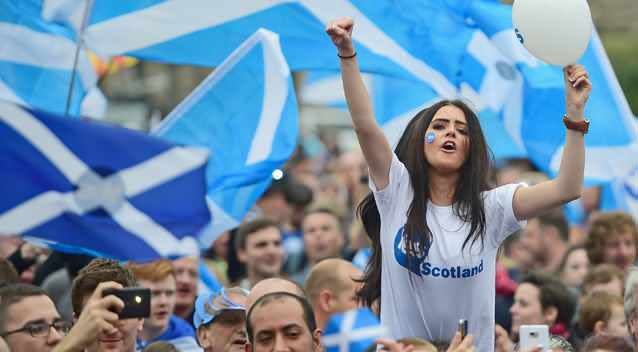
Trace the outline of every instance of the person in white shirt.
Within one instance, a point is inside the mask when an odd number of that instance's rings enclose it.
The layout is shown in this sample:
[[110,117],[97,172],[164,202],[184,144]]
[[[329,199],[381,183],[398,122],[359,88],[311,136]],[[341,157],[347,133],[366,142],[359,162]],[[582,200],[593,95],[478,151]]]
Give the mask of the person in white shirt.
[[580,65],[564,67],[567,113],[563,120],[567,128],[565,145],[560,171],[555,179],[527,187],[514,183],[489,190],[488,177],[490,170],[489,152],[476,114],[460,100],[443,100],[421,111],[409,122],[395,149],[394,153],[375,119],[371,103],[361,78],[352,39],[353,20],[348,17],[330,22],[326,30],[338,51],[345,94],[356,134],[369,168],[371,192],[358,207],[366,230],[372,241],[373,252],[359,296],[368,306],[380,301],[381,323],[388,327],[392,338],[418,337],[433,341],[451,341],[460,319],[467,319],[479,351],[494,351],[495,258],[500,244],[508,235],[524,227],[524,221],[579,197],[582,191],[585,159],[584,138],[588,125],[582,114],[591,89],[587,71]]

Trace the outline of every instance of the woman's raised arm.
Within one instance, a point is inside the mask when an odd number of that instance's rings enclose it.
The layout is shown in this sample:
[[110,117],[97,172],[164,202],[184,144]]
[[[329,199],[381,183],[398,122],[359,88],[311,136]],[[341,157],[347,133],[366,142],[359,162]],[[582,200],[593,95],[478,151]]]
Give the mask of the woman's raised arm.
[[349,111],[351,115],[353,126],[363,153],[368,165],[373,182],[378,189],[382,189],[386,187],[389,181],[389,171],[393,152],[381,129],[375,119],[370,99],[362,80],[352,40],[352,34],[354,23],[351,18],[343,18],[330,22],[327,27],[326,31],[337,48],[341,64],[341,70],[344,89]]
[[[515,216],[520,220],[534,217],[545,211],[580,197],[582,192],[584,177],[585,151],[584,142],[584,132],[567,128],[566,133],[566,139],[558,175],[554,179],[529,187],[519,188],[515,194],[513,204]],[[587,72],[583,66],[578,65],[564,67],[564,77],[566,93],[567,124],[574,125],[584,125],[584,109],[592,88]]]

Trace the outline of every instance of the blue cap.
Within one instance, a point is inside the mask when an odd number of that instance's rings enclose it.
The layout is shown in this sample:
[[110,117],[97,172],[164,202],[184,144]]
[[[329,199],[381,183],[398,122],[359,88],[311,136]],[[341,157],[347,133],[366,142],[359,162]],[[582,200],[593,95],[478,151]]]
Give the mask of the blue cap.
[[228,310],[240,310],[245,311],[246,307],[233,301],[228,295],[229,293],[233,293],[245,296],[247,297],[248,291],[238,287],[226,289],[223,288],[218,292],[199,295],[196,300],[195,305],[195,311],[193,317],[193,322],[196,330],[202,325],[210,323],[222,312]]

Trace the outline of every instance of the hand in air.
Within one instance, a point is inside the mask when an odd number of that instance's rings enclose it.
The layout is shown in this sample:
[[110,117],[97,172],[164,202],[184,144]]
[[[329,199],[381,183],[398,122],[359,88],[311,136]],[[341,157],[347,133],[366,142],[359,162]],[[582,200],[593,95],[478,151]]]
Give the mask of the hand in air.
[[566,92],[566,101],[568,114],[582,114],[585,105],[590,95],[592,87],[587,70],[581,65],[578,64],[574,65],[568,65],[563,68]]
[[326,28],[326,32],[330,37],[333,43],[337,48],[339,55],[344,56],[350,56],[354,54],[354,49],[352,39],[352,34],[354,23],[353,19],[347,17],[331,21]]

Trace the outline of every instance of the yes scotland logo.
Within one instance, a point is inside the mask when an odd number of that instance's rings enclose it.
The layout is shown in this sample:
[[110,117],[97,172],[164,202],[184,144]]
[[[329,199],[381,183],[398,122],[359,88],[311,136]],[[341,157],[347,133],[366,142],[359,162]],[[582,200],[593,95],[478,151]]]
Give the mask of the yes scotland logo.
[[423,249],[416,247],[416,255],[409,261],[406,248],[407,246],[404,237],[404,225],[397,232],[395,236],[394,247],[394,251],[395,259],[399,265],[409,270],[415,274],[421,277],[421,267],[423,263],[428,255],[431,244],[429,240],[425,245]]

